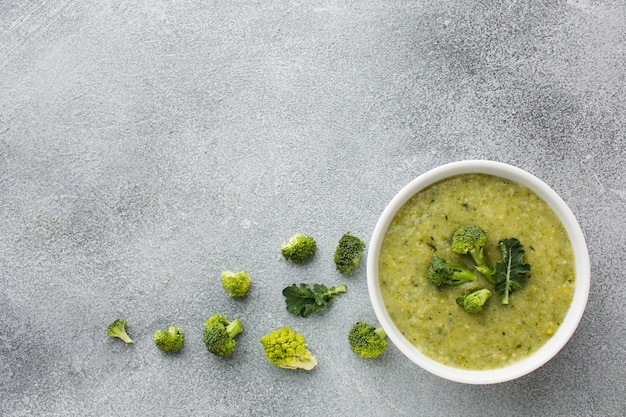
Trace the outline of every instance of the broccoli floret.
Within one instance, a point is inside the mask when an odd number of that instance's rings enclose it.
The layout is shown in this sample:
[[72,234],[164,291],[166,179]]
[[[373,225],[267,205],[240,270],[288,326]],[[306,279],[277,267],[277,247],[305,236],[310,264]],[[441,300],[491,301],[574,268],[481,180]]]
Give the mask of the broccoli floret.
[[154,333],[154,337],[153,338],[155,343],[158,348],[166,352],[175,352],[181,349],[183,345],[184,339],[184,333],[178,327],[174,326],[170,326],[168,329],[158,330]]
[[343,235],[339,241],[334,254],[334,260],[336,265],[336,269],[342,274],[349,275],[360,265],[360,259],[365,247],[365,242],[361,239],[353,235],[349,231]]
[[494,271],[484,255],[484,248],[487,238],[485,231],[481,227],[474,225],[466,225],[458,228],[453,235],[451,249],[458,254],[469,254],[473,259],[476,265],[476,269],[490,281]]
[[133,341],[128,335],[125,328],[126,324],[126,319],[117,319],[107,327],[107,335],[112,337],[116,337],[122,340],[126,343],[129,344],[133,343]]
[[358,322],[354,324],[349,333],[348,338],[351,348],[354,352],[365,358],[374,358],[383,353],[388,346],[388,342],[386,339],[386,331],[381,327],[377,328],[364,322]]
[[482,310],[484,305],[491,296],[493,294],[487,289],[480,289],[465,294],[456,298],[456,303],[470,313],[478,313]]
[[284,258],[296,263],[301,263],[313,256],[316,250],[316,241],[310,236],[305,234],[298,232],[290,238],[288,242],[281,244],[281,250]]
[[247,293],[250,287],[251,282],[251,278],[246,270],[235,273],[230,271],[223,271],[221,274],[221,279],[223,288],[228,291],[230,297],[244,297]]
[[427,277],[429,281],[439,287],[445,284],[454,286],[476,280],[476,274],[470,269],[458,264],[449,263],[439,256],[433,256],[431,260],[431,265],[427,272]]
[[306,346],[306,342],[303,334],[297,334],[294,330],[287,326],[281,328],[273,331],[261,337],[260,340],[263,346],[264,352],[267,357],[269,362],[282,368],[312,370],[317,364],[317,360],[311,353]]
[[242,323],[238,318],[230,322],[225,315],[219,314],[213,314],[204,324],[203,340],[208,351],[218,356],[230,356],[234,352],[236,345],[234,337],[243,331]]

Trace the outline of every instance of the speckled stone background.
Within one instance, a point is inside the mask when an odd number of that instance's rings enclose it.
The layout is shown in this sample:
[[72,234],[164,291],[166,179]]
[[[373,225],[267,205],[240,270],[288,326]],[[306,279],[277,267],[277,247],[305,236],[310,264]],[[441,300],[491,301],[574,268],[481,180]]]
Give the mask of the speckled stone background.
[[[3,416],[605,416],[626,416],[626,282],[623,271],[626,236],[626,4],[623,0],[513,1],[327,1],[5,0],[0,3],[0,411]],[[561,195],[581,222],[592,260],[592,286],[587,312],[572,339],[554,359],[531,375],[500,385],[472,386],[445,381],[416,367],[393,346],[377,360],[365,360],[350,352],[345,335],[355,320],[376,321],[368,296],[365,267],[348,279],[335,272],[331,252],[346,229],[368,240],[381,211],[400,188],[426,170],[451,161],[480,158],[512,163],[540,177]],[[320,365],[310,373],[281,370],[266,363],[258,338],[284,323],[304,333]],[[348,289],[325,314],[302,319],[285,311],[281,289],[294,282],[347,283]],[[219,359],[205,352],[201,338],[202,322],[215,311],[242,318],[245,329],[233,358]],[[277,247],[298,229],[316,236],[320,251],[311,263],[297,267],[284,262]],[[247,269],[255,282],[246,300],[230,300],[219,286],[219,273],[225,269]],[[151,342],[154,329],[176,323],[188,334],[185,348],[177,355],[163,355]],[[132,347],[105,336],[106,324],[123,315],[136,342]]]

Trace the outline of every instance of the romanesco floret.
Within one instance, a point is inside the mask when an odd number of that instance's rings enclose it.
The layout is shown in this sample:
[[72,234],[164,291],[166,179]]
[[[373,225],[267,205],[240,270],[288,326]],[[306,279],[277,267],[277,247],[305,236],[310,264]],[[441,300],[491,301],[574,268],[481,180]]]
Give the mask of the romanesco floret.
[[274,330],[260,338],[260,339],[269,362],[282,368],[312,370],[317,364],[317,360],[311,353],[306,346],[306,342],[304,336],[295,332],[294,330],[287,326],[283,326],[282,328]]

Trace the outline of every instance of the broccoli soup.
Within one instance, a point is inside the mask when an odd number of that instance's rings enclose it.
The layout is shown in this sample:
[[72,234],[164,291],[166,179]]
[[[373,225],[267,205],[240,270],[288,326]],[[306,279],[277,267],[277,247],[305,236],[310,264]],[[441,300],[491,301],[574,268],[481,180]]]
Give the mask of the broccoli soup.
[[[575,279],[573,250],[566,231],[548,204],[526,187],[499,177],[482,174],[465,174],[449,178],[431,185],[408,200],[396,214],[385,234],[379,258],[379,279],[382,296],[389,315],[403,335],[424,354],[446,365],[473,370],[491,369],[510,364],[529,355],[540,347],[554,334],[566,315],[574,293]],[[426,279],[433,255],[474,270],[474,261],[470,256],[453,253],[450,240],[458,227],[469,224],[478,225],[488,234],[483,253],[492,265],[504,257],[498,244],[501,239],[517,238],[526,250],[524,260],[531,267],[523,287],[511,292],[508,304],[501,304],[500,295],[483,275],[476,273],[476,280],[455,286],[445,285],[438,287]],[[457,298],[468,292],[488,288],[493,294],[479,313],[469,313],[456,303]]]

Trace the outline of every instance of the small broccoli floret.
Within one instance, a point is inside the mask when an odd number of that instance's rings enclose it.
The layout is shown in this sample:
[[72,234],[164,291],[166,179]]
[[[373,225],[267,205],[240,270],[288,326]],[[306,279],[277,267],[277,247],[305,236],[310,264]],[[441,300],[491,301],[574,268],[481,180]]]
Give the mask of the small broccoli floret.
[[247,293],[250,287],[251,282],[251,278],[246,270],[235,273],[230,271],[223,271],[221,274],[221,279],[223,288],[228,291],[230,297],[244,297]]
[[456,303],[470,313],[478,313],[482,310],[484,305],[491,296],[493,294],[487,289],[480,289],[465,294],[456,298]]
[[361,239],[353,235],[349,231],[340,238],[334,254],[334,260],[336,265],[336,269],[342,274],[349,275],[360,265],[360,259],[365,247],[365,242]]
[[312,370],[317,364],[317,360],[311,353],[306,346],[306,342],[303,334],[297,334],[294,330],[287,326],[281,328],[273,331],[261,337],[260,340],[263,346],[264,352],[267,357],[269,362],[282,368]]
[[296,263],[301,263],[313,256],[316,250],[316,242],[311,236],[298,232],[293,236],[291,237],[289,241],[281,245],[281,250],[284,257],[286,259]]
[[236,345],[234,337],[243,331],[242,323],[238,318],[231,322],[223,314],[213,314],[204,324],[203,340],[208,351],[218,356],[230,356],[234,352]]
[[352,350],[359,355],[366,358],[375,358],[384,352],[384,351],[388,346],[388,342],[386,339],[386,331],[381,327],[377,328],[364,322],[358,322],[353,325],[349,333],[348,338]]
[[481,227],[474,225],[466,225],[458,228],[455,232],[452,238],[452,243],[451,247],[453,251],[458,254],[469,254],[473,259],[476,265],[476,269],[490,281],[494,271],[484,255],[484,248],[487,238],[485,231]]
[[155,333],[153,338],[155,343],[158,348],[166,352],[175,352],[181,349],[183,345],[184,339],[184,333],[178,327],[174,326],[170,326],[168,329],[158,330]]
[[133,343],[133,341],[128,335],[125,328],[126,324],[126,319],[117,319],[107,327],[107,335],[112,337],[116,337],[122,340],[126,343],[129,344]]
[[449,263],[439,256],[433,256],[431,260],[431,265],[427,272],[427,277],[429,281],[439,287],[446,284],[454,286],[476,280],[476,274],[470,269],[458,264]]

